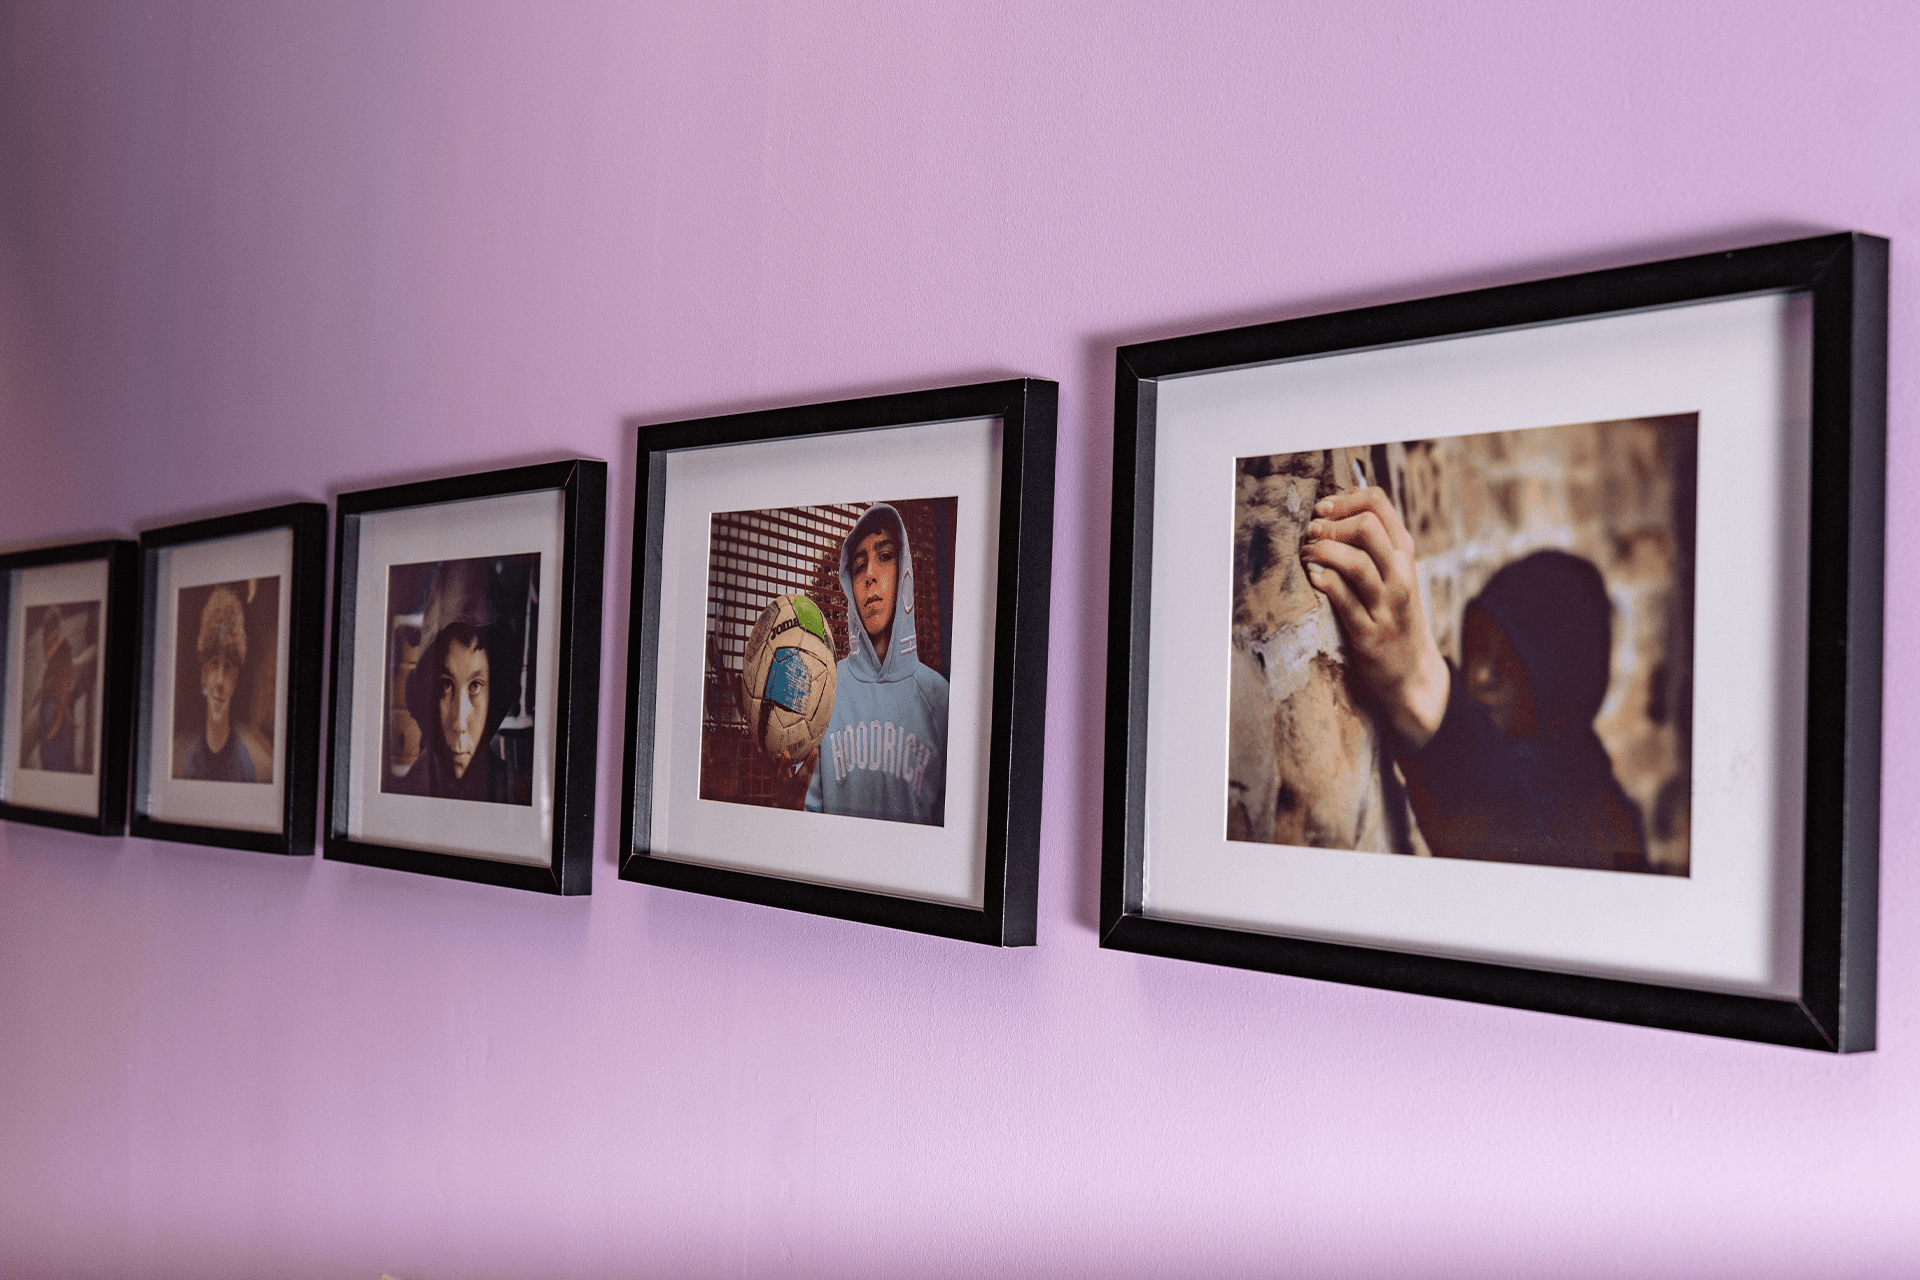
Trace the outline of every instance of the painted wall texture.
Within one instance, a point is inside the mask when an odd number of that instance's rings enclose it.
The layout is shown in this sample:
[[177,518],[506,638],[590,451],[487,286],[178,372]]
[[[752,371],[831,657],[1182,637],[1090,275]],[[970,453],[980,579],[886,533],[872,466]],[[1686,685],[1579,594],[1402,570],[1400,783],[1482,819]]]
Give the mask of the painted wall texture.
[[[0,5],[0,543],[106,534],[303,496],[578,451],[614,466],[605,703],[622,705],[635,422],[1022,373],[1063,386],[1039,947],[1013,954],[645,888],[615,879],[620,716],[603,719],[596,894],[571,902],[342,865],[0,826],[0,1271],[23,1276],[1233,1275],[1578,1277],[1612,1275],[1866,1276],[1920,1272],[1920,789],[1920,688],[1907,661],[1920,623],[1913,244],[1920,243],[1920,14],[1899,4],[876,3],[552,4],[456,0],[336,0],[330,4],[46,1]],[[1115,343],[1855,226],[1894,238],[1886,768],[1880,1052],[1852,1060],[1100,952],[1096,922],[1112,351]]]

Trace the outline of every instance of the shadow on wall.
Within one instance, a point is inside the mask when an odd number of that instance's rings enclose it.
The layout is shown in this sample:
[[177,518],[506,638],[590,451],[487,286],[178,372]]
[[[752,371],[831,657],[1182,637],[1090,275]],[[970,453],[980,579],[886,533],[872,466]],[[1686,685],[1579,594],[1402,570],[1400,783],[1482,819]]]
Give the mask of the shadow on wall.
[[1693,641],[1692,630],[1696,423],[1688,414],[1245,458],[1237,462],[1227,835],[1236,840],[1419,855],[1429,854],[1389,741],[1348,670],[1343,639],[1328,600],[1308,584],[1298,552],[1315,501],[1364,480],[1385,490],[1413,537],[1428,621],[1440,651],[1459,670],[1464,611],[1497,570],[1538,550],[1557,549],[1582,557],[1598,568],[1613,610],[1608,690],[1593,724],[1622,788],[1641,816],[1652,871],[1688,874]]

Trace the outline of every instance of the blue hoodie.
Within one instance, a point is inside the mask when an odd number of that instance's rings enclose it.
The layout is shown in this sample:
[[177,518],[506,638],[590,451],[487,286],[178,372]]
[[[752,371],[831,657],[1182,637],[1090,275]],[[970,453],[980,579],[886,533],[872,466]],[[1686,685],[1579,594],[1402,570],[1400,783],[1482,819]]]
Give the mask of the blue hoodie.
[[[914,617],[913,563],[903,522],[891,505],[877,504],[865,510],[843,543],[838,577],[848,602],[849,656],[838,663],[833,712],[804,805],[810,811],[944,826],[949,682],[919,661]],[[899,540],[899,557],[890,653],[880,656],[859,617],[849,564],[858,542],[881,527],[890,527]]]

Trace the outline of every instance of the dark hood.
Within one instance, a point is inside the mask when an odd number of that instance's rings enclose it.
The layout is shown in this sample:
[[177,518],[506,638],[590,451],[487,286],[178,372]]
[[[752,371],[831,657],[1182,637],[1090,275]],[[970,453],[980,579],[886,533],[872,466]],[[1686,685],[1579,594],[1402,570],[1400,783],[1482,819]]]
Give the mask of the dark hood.
[[1467,607],[1480,607],[1505,632],[1517,652],[1532,689],[1540,735],[1571,726],[1590,726],[1604,699],[1611,674],[1612,608],[1600,571],[1587,559],[1561,551],[1539,551],[1501,568]]
[[495,576],[488,571],[492,562],[483,558],[442,562],[427,595],[423,616],[421,657],[407,680],[406,705],[422,729],[423,749],[445,750],[438,727],[438,676],[449,640],[448,628],[459,622],[470,626],[479,634],[489,662],[489,705],[482,750],[518,699],[516,691],[522,652],[519,629],[504,617]]
[[[848,607],[849,661],[855,677],[870,682],[889,683],[910,678],[920,664],[917,655],[917,633],[913,619],[914,599],[913,561],[904,523],[894,507],[880,502],[865,510],[842,543],[838,576]],[[891,529],[899,543],[899,561],[890,655],[877,655],[853,600],[850,559],[860,540],[882,526]]]

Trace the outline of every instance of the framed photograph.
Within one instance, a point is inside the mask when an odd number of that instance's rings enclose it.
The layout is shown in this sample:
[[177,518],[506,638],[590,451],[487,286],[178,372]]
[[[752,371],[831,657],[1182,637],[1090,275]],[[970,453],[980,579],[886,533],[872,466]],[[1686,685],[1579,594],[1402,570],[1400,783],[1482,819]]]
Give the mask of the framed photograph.
[[297,503],[144,532],[140,541],[142,599],[133,774],[133,835],[281,854],[311,854],[315,842],[327,507],[320,503]]
[[0,555],[0,751],[0,818],[102,835],[116,835],[125,831],[134,643],[139,585],[135,542],[112,540],[43,548]]
[[334,619],[325,857],[565,895],[590,893],[605,521],[605,462],[572,460],[344,494],[336,502]]
[[639,436],[622,878],[1004,947],[1034,942],[1057,384],[1023,379],[641,427]]
[[1122,347],[1118,352],[1101,943],[1104,947],[1845,1053],[1874,1047],[1888,245],[1882,238],[1842,234]]

